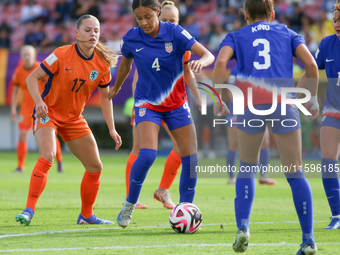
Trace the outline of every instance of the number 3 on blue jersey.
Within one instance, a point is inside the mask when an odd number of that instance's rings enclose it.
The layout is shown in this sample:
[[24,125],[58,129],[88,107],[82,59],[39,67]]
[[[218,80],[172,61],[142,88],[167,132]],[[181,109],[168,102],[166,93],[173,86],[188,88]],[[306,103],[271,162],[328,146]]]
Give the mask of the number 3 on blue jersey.
[[264,48],[262,51],[259,51],[259,56],[265,57],[264,58],[264,64],[260,64],[259,62],[253,62],[254,67],[258,70],[268,69],[271,65],[271,56],[269,55],[270,49],[270,44],[268,40],[264,39],[257,39],[253,41],[253,47],[257,47],[259,44],[263,44]]
[[158,58],[155,58],[155,59],[152,65],[152,68],[156,68],[156,71],[160,71],[161,70],[160,67]]

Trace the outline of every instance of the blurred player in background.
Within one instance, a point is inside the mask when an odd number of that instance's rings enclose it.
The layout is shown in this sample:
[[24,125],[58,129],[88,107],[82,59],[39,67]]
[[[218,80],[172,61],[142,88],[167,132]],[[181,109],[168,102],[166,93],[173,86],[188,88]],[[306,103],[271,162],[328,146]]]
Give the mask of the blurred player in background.
[[[26,45],[21,48],[20,57],[21,55],[21,60],[15,70],[12,79],[14,86],[11,101],[11,118],[13,122],[18,121],[19,131],[19,140],[17,146],[17,154],[18,164],[17,168],[14,172],[23,172],[26,158],[27,154],[27,141],[30,129],[31,129],[31,124],[33,109],[35,105],[34,101],[29,93],[26,82],[28,75],[39,66],[40,62],[36,61],[36,51],[34,47],[30,45]],[[62,161],[62,156],[60,143],[58,139],[56,139],[56,144],[57,148],[56,153],[58,164],[58,172],[63,172]],[[17,118],[17,108],[19,93],[20,89],[23,94],[23,100],[20,109],[19,118]],[[41,79],[39,83],[40,92],[45,85],[46,79]]]
[[[175,206],[171,199],[169,190],[178,173],[181,162],[180,152],[175,139],[167,126],[163,120],[162,125],[170,137],[173,144],[173,149],[167,158],[164,168],[163,174],[158,188],[154,193],[154,199],[163,203],[163,206],[168,209],[173,209]],[[131,125],[133,125],[133,147],[128,159],[126,167],[126,196],[128,196],[131,167],[138,156],[139,150],[137,135],[137,129],[134,122],[134,111],[131,120]],[[179,11],[172,1],[164,1],[161,6],[161,13],[158,19],[164,22],[169,22],[178,25],[179,21]],[[183,60],[184,78],[186,83],[189,87],[195,98],[197,106],[201,107],[201,100],[197,89],[196,84],[190,84],[191,80],[195,78],[193,72],[189,69],[188,64],[191,56],[191,52],[187,51],[184,56]],[[133,84],[133,95],[135,90],[138,78],[138,74],[136,69]],[[137,201],[135,209],[145,209],[146,206]]]
[[338,160],[340,140],[340,101],[339,97],[340,93],[340,77],[339,73],[340,67],[340,39],[340,5],[338,2],[335,6],[333,21],[333,25],[336,33],[327,37],[323,38],[315,55],[317,64],[319,69],[326,70],[328,81],[328,85],[324,102],[320,134],[321,155],[322,173],[322,180],[326,195],[332,214],[331,223],[324,229],[340,229],[340,186],[338,173],[339,169]]
[[118,224],[123,227],[127,227],[131,221],[132,214],[148,171],[157,156],[158,142],[158,135],[162,120],[164,120],[175,139],[180,152],[182,167],[180,182],[180,202],[193,202],[197,178],[195,168],[198,164],[197,153],[197,140],[195,128],[191,116],[186,94],[183,73],[183,58],[186,51],[190,50],[199,56],[199,60],[192,61],[187,65],[195,72],[200,73],[202,68],[211,64],[214,60],[214,56],[191,36],[188,32],[179,26],[168,22],[163,23],[157,19],[160,14],[160,5],[158,0],[149,0],[145,1],[136,0],[132,1],[132,9],[139,26],[130,30],[123,38],[121,45],[122,59],[118,69],[118,74],[115,84],[110,90],[110,98],[116,96],[131,69],[132,60],[135,62],[139,76],[134,96],[135,102],[135,118],[139,147],[139,155],[131,169],[130,184],[128,196],[117,218]]
[[[228,34],[221,44],[221,48],[215,65],[213,78],[225,79],[226,66],[230,59],[237,58],[237,86],[243,93],[246,104],[250,95],[257,110],[267,110],[271,108],[273,103],[272,97],[274,88],[289,87],[295,87],[293,76],[293,56],[298,57],[305,67],[308,80],[308,87],[312,96],[310,100],[306,105],[307,110],[311,110],[310,120],[318,117],[319,107],[317,100],[318,76],[317,66],[313,57],[306,46],[302,37],[281,24],[269,24],[275,17],[273,0],[246,0],[245,5],[245,16],[248,26]],[[294,202],[302,230],[302,242],[301,247],[297,254],[316,254],[317,248],[314,239],[314,222],[312,193],[309,183],[304,174],[302,163],[302,152],[301,127],[298,107],[286,106],[286,115],[281,115],[281,100],[272,114],[264,115],[257,115],[250,112],[248,105],[243,106],[246,114],[237,116],[237,121],[247,123],[252,119],[261,119],[265,124],[267,119],[279,119],[272,124],[272,132],[279,150],[282,166],[287,168],[286,177],[291,187]],[[238,137],[240,156],[240,170],[237,177],[236,185],[235,211],[238,230],[233,246],[234,252],[245,252],[250,238],[249,223],[252,205],[255,193],[255,177],[258,164],[260,148],[262,143],[266,125],[258,126],[238,125]],[[251,87],[252,95],[247,92]],[[285,119],[285,125],[280,124]]]
[[[76,33],[77,43],[57,48],[27,77],[27,85],[35,104],[33,120],[33,129],[39,149],[39,159],[32,172],[27,203],[23,213],[16,215],[15,219],[22,224],[29,225],[34,215],[36,204],[45,187],[49,170],[55,157],[56,140],[55,131],[59,134],[70,150],[81,162],[85,169],[81,185],[81,198],[82,202],[81,211],[77,221],[78,224],[112,224],[114,222],[100,219],[93,214],[93,206],[99,190],[102,166],[96,141],[82,114],[84,107],[90,96],[97,87],[99,92],[102,111],[111,136],[116,144],[116,150],[122,145],[121,138],[115,130],[112,101],[108,100],[109,84],[111,80],[110,67],[117,64],[118,55],[99,42],[100,26],[98,19],[91,15],[83,15],[78,19]],[[38,81],[49,76],[42,95],[39,92]]]
[[[237,122],[237,116],[233,114],[233,106],[231,92],[230,94],[228,90],[228,104],[227,104],[230,114],[226,116],[228,121],[227,126],[228,148],[226,157],[226,161],[228,169],[236,169],[235,164],[237,156],[238,149],[237,126],[230,124]],[[260,170],[259,168],[260,175],[259,180],[259,184],[274,185],[276,184],[276,181],[268,178],[263,166],[267,166],[269,162],[270,156],[270,140],[268,128],[267,127],[264,135],[264,139],[261,147],[259,163]],[[231,71],[228,80],[228,84],[236,85],[237,67],[238,66],[234,66]],[[236,180],[234,171],[229,171],[229,176],[228,185],[235,185]]]

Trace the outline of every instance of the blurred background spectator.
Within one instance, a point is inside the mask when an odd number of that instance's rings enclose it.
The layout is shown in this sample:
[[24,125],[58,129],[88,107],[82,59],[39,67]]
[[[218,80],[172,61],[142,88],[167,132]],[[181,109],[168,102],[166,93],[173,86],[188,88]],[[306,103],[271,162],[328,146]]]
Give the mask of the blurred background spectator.
[[[82,15],[88,13],[97,17],[101,22],[101,33],[109,45],[116,47],[124,34],[132,27],[136,25],[131,8],[131,0],[21,0],[0,0],[0,47],[16,51],[25,43],[33,45],[43,50],[51,50],[66,43],[75,42],[74,30],[77,19]],[[211,50],[218,50],[220,42],[228,32],[234,31],[245,25],[242,9],[246,0],[174,0],[175,5],[180,9],[180,24],[193,36]],[[285,24],[295,31],[301,34],[308,42],[309,49],[314,51],[316,46],[323,37],[334,33],[332,18],[335,0],[274,0],[276,15],[274,22],[279,22]]]

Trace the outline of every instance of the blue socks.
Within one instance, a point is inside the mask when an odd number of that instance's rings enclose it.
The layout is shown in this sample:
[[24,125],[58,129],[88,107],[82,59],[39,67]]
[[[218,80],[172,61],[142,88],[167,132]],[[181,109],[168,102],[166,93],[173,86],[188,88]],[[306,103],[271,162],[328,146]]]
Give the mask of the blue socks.
[[[331,159],[323,158],[321,159],[322,167],[322,178],[323,184],[328,201],[330,208],[331,208],[332,216],[335,216],[340,215],[340,185],[337,172],[335,172],[337,161]],[[339,168],[339,165],[336,167]]]
[[182,170],[180,178],[179,188],[180,196],[180,203],[185,202],[193,203],[194,198],[195,194],[195,189],[197,181],[197,177],[196,166],[198,165],[198,161],[197,154],[196,154],[185,157],[181,157],[182,165]]
[[313,207],[312,192],[309,183],[304,174],[303,169],[294,173],[289,173],[285,174],[288,182],[290,184],[292,192],[294,203],[299,219],[302,230],[303,236],[303,242],[310,238],[314,239],[313,230],[314,220],[313,211]]
[[255,193],[255,178],[258,167],[258,163],[253,164],[240,161],[240,167],[239,172],[237,176],[236,183],[236,197],[234,201],[235,205],[235,212],[238,229],[243,225],[246,225],[249,229],[249,223],[250,215]]
[[261,149],[260,152],[260,161],[259,159],[260,174],[263,175],[267,173],[265,172],[264,171],[264,170],[262,166],[267,166],[270,159],[270,149],[269,147],[265,149]]
[[237,151],[235,152],[228,149],[226,157],[226,161],[229,172],[229,178],[234,178],[235,174],[236,173],[231,170],[235,167],[235,164],[237,156]]
[[148,171],[151,166],[156,158],[157,154],[157,151],[152,149],[140,149],[139,151],[139,155],[135,162],[134,163],[131,169],[130,178],[129,192],[126,200],[131,203],[136,204],[144,181],[146,177]]

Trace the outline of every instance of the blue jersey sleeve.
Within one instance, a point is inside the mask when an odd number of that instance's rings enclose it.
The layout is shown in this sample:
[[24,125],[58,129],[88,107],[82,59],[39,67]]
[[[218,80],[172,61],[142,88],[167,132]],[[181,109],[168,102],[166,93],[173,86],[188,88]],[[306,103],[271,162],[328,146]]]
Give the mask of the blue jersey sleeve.
[[236,58],[235,51],[236,51],[235,48],[235,42],[234,38],[233,33],[229,33],[223,40],[221,44],[220,45],[220,51],[224,46],[228,46],[232,48],[234,52],[234,53],[231,59],[232,59]]
[[322,70],[326,69],[325,68],[325,61],[324,63],[325,55],[324,44],[324,39],[321,40],[323,41],[321,41],[317,50],[315,54],[315,59],[319,69]]
[[132,55],[130,50],[128,46],[125,42],[124,40],[126,40],[125,37],[121,40],[121,51],[122,55],[126,58],[133,58],[133,55]]
[[291,40],[291,44],[293,56],[296,57],[295,52],[297,47],[301,44],[305,44],[305,41],[303,37],[295,32],[289,29],[288,28]]
[[190,35],[187,31],[180,26],[179,25],[175,25],[174,28],[174,32],[173,37],[174,35],[174,40],[177,42],[180,47],[184,52],[190,50],[191,50],[192,45],[196,42],[195,38]]

